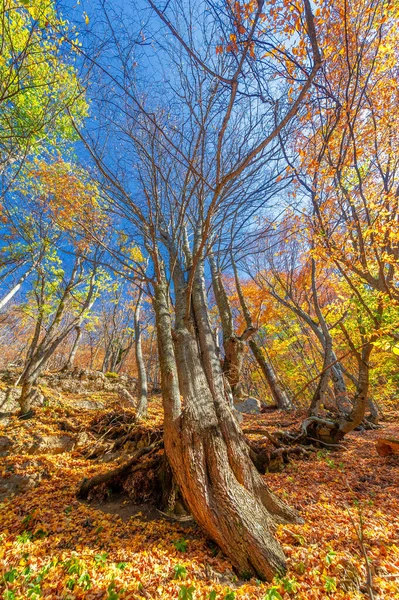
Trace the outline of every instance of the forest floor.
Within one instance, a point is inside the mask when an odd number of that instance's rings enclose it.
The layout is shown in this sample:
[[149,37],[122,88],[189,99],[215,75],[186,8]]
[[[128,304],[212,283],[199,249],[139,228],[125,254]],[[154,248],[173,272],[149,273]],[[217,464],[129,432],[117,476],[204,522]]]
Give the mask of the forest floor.
[[[65,434],[64,420],[68,419],[82,430],[89,429],[94,411],[74,408],[73,395],[56,395],[29,420],[21,421],[13,417],[0,426],[0,440],[11,441],[12,447],[0,461],[0,492],[9,481],[31,476],[34,483],[23,492],[4,499],[0,505],[0,588],[3,599],[47,598],[54,599],[197,599],[213,598],[217,600],[295,598],[305,600],[329,598],[344,599],[367,598],[364,549],[370,564],[377,599],[399,600],[399,457],[380,457],[374,448],[377,437],[399,437],[398,415],[388,414],[382,430],[357,432],[347,436],[345,447],[333,452],[319,450],[304,458],[294,458],[282,472],[265,474],[265,478],[270,487],[302,514],[304,525],[279,526],[276,535],[286,552],[288,569],[286,576],[268,584],[255,580],[241,581],[235,576],[230,564],[193,523],[171,521],[149,505],[133,506],[121,497],[112,498],[105,504],[79,502],[75,495],[81,479],[105,471],[115,465],[86,459],[79,449],[56,454],[38,452],[38,439]],[[269,431],[294,426],[301,418],[275,411],[268,414],[245,416],[244,429],[265,428]],[[127,418],[134,412],[121,408],[113,394],[92,394],[93,400],[105,403],[102,413],[114,411],[124,412]],[[150,404],[150,415],[144,425],[150,429],[162,425],[160,399],[154,398]],[[356,532],[362,520],[363,551]]]

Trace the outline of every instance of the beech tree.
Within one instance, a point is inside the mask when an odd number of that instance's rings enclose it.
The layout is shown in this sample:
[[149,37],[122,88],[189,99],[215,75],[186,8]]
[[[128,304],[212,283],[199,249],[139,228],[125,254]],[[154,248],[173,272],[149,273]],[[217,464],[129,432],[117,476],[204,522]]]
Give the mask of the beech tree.
[[[161,60],[168,60],[174,76],[168,86],[163,86],[161,100],[155,89],[150,93],[142,93],[129,64],[134,44],[126,31],[125,43],[112,45],[112,80],[116,94],[110,104],[104,95],[100,119],[119,139],[119,147],[105,153],[101,147],[102,137],[93,138],[89,131],[80,133],[101,174],[114,211],[124,219],[124,233],[141,246],[150,261],[150,271],[144,275],[155,312],[162,382],[165,451],[175,479],[194,518],[231,559],[241,574],[254,574],[270,580],[285,564],[283,551],[272,535],[275,522],[297,522],[300,517],[269,489],[252,463],[247,445],[226,396],[223,376],[210,323],[204,280],[204,263],[210,242],[241,189],[241,180],[266,154],[282,129],[294,116],[309,90],[321,63],[310,3],[306,0],[296,10],[277,2],[272,19],[262,11],[262,4],[240,7],[239,12],[230,4],[223,5],[223,36],[231,42],[216,53],[209,39],[218,36],[219,22],[203,5],[190,9],[184,4],[170,3],[165,14],[150,0],[150,5],[172,35],[173,42]],[[279,86],[269,85],[262,75],[268,70],[279,74],[280,61],[291,66],[290,95],[281,90],[279,99],[273,96]],[[282,58],[278,41],[262,59],[262,42],[276,30],[288,40],[290,47]],[[299,36],[304,52],[299,63],[292,53],[292,35]],[[132,172],[133,166],[137,170],[140,192],[130,189],[125,174]],[[100,63],[98,71],[103,81],[111,75]],[[173,20],[178,13],[186,15],[183,24]],[[260,44],[256,74],[254,68],[258,39]],[[199,24],[198,37],[192,35],[194,23]],[[137,271],[137,267],[124,256],[123,261]],[[107,12],[107,23],[113,24],[112,14]],[[115,111],[115,102],[120,102],[123,110]],[[115,33],[110,24],[111,39],[115,40]]]

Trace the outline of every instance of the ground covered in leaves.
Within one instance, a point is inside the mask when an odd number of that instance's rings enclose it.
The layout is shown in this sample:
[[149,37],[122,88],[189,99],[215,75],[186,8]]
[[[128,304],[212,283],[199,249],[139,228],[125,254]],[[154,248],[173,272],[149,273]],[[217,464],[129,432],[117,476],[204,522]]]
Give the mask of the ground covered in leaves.
[[[209,598],[214,600],[295,598],[305,600],[328,598],[345,599],[366,598],[365,552],[370,564],[376,598],[399,600],[399,457],[379,457],[375,450],[375,439],[381,436],[399,437],[399,428],[393,415],[389,415],[382,431],[356,432],[348,436],[345,446],[337,451],[317,450],[306,457],[295,457],[282,472],[265,474],[268,484],[288,502],[301,512],[305,525],[279,526],[276,534],[287,556],[288,572],[270,584],[238,580],[229,563],[192,522],[175,522],[148,506],[133,506],[121,497],[111,497],[106,504],[89,504],[78,501],[75,496],[80,480],[108,469],[117,463],[86,459],[87,446],[98,443],[91,433],[80,447],[58,454],[32,452],[38,438],[65,432],[65,419],[82,433],[89,429],[94,417],[93,410],[75,410],[72,397],[56,395],[28,421],[19,421],[14,417],[0,427],[0,434],[13,440],[12,450],[1,459],[1,475],[3,483],[18,475],[39,476],[36,484],[22,493],[4,499],[0,506],[0,588],[3,599],[47,598],[56,599],[177,599],[184,600]],[[282,427],[293,427],[300,417],[274,412],[269,414],[246,417],[243,427],[249,430],[266,428],[271,432]],[[127,419],[132,411],[121,409],[112,393],[98,398],[98,393],[96,399],[106,405],[100,413],[124,412]],[[162,425],[160,400],[154,399],[150,405],[150,415],[144,426],[150,429]],[[250,433],[252,440],[259,440],[259,434]],[[364,537],[362,546],[358,533]]]

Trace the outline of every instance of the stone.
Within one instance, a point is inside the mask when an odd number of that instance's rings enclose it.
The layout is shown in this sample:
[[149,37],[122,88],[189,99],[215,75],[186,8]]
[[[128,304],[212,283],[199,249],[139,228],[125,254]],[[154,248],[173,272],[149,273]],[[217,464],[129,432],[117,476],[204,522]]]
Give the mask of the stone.
[[118,452],[105,452],[107,453],[103,454],[99,460],[99,462],[106,463],[108,463],[114,461],[120,457],[118,456],[120,456]]
[[8,413],[17,412],[19,409],[18,399],[20,398],[21,389],[16,387],[10,387],[6,390],[0,390],[0,413]]
[[117,389],[118,397],[119,402],[120,400],[120,406],[124,407],[125,408],[131,408],[135,406],[137,402],[136,401],[133,397],[128,390],[121,385],[119,385]]
[[241,413],[248,414],[260,414],[261,410],[261,402],[256,398],[252,397],[248,397],[237,402],[235,402],[234,406],[237,411]]
[[74,437],[65,434],[63,435],[50,435],[40,436],[27,450],[27,454],[35,455],[42,454],[50,454],[54,455],[72,451],[76,442]]
[[41,475],[38,473],[30,475],[11,474],[11,476],[4,478],[0,478],[0,501],[2,501],[6,498],[13,495],[25,492],[35,487],[40,484],[41,479]]
[[13,445],[12,441],[9,437],[1,435],[3,436],[0,436],[0,457],[3,457],[8,455]]
[[91,400],[78,398],[78,399],[72,400],[71,405],[76,408],[87,410],[101,410],[105,407],[104,406],[101,402]]

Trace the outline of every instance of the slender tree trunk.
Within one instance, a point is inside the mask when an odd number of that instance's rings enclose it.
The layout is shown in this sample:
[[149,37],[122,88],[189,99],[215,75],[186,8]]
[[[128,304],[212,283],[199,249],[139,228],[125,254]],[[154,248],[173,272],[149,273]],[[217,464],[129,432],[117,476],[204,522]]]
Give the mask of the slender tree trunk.
[[[266,359],[262,350],[253,338],[251,337],[249,341],[249,346],[268,384],[274,401],[280,410],[294,410],[294,405],[286,393],[279,384],[274,370],[271,364]],[[247,305],[242,289],[236,265],[233,257],[231,257],[235,278],[236,287],[241,306],[244,316],[247,328],[247,330],[255,330],[250,312]]]
[[101,371],[104,373],[108,371],[109,371],[108,364],[109,366],[110,354],[110,344],[107,344],[105,348],[105,352],[102,364]]
[[329,383],[331,376],[331,368],[328,368],[332,361],[332,339],[329,334],[325,337],[324,356],[322,371],[315,393],[312,398],[309,410],[309,414],[312,416],[317,416],[321,405],[325,403]]
[[313,300],[315,311],[324,340],[323,346],[324,352],[324,358],[322,372],[315,392],[312,399],[309,411],[310,415],[315,416],[319,413],[320,405],[325,403],[325,400],[331,375],[331,369],[329,366],[332,362],[333,342],[326,322],[323,315],[319,304],[317,287],[316,282],[316,264],[313,258],[311,260],[311,276]]
[[378,407],[376,403],[374,402],[372,398],[368,398],[368,407],[370,411],[370,417],[368,417],[373,423],[377,424],[379,420],[380,412]]
[[[80,322],[81,318],[77,317],[78,318],[56,336],[53,328],[53,337],[47,332],[41,341],[36,346],[34,352],[30,354],[25,366],[24,370],[18,381],[22,386],[21,395],[19,401],[21,408],[21,412],[28,412],[31,408],[31,402],[34,397],[35,393],[33,389],[39,377],[45,368],[49,359],[54,353],[58,347],[62,342]],[[27,411],[24,410],[28,407]]]
[[[323,331],[329,332],[323,316],[320,310],[319,315],[319,324],[313,320],[311,316],[304,311],[300,306],[296,305],[292,299],[292,303],[287,301],[270,288],[269,292],[278,302],[290,310],[310,327],[320,342],[325,351],[326,341]],[[336,363],[332,366],[330,375],[334,385],[334,389],[336,393],[336,401],[339,411],[348,413],[351,409],[351,403],[348,397],[347,387],[343,375],[344,369],[337,359],[335,352],[332,349],[331,362]],[[323,330],[321,323],[325,326]]]
[[15,295],[19,290],[22,286],[24,282],[29,276],[33,271],[36,265],[32,265],[20,278],[16,284],[13,287],[0,301],[0,310],[2,310],[7,304]]
[[222,279],[220,271],[218,271],[214,257],[210,255],[209,260],[211,268],[213,289],[222,325],[224,355],[223,370],[234,400],[238,399],[241,394],[241,386],[240,384],[245,346],[245,342],[235,333],[232,313],[229,299],[226,292]]
[[349,401],[348,393],[346,385],[340,363],[338,362],[334,351],[332,351],[331,356],[331,362],[335,363],[331,369],[331,379],[333,383],[335,400],[339,411],[343,413],[349,413],[352,407],[352,403]]
[[[160,282],[157,287],[154,307],[156,315],[165,417],[165,448],[175,478],[190,510],[198,523],[229,557],[242,575],[256,574],[259,578],[271,580],[276,573],[285,570],[285,560],[283,551],[272,535],[276,522],[299,522],[298,515],[271,492],[251,462],[246,442],[226,398],[221,369],[208,316],[201,277],[197,277],[193,293],[194,329],[192,319],[185,314],[187,290],[182,276],[175,284],[176,304],[176,321],[172,339],[171,319],[165,286]],[[184,412],[180,406],[180,393],[184,399]]]
[[68,371],[72,369],[73,367],[75,358],[78,350],[82,335],[82,327],[79,325],[75,326],[76,336],[70,353],[68,359],[62,369],[63,372]]
[[134,315],[135,351],[138,375],[138,387],[139,397],[137,407],[136,419],[139,419],[147,415],[148,405],[148,389],[146,368],[142,351],[142,338],[140,322],[140,317],[142,298],[142,291],[140,288]]
[[369,400],[368,396],[369,388],[369,362],[373,346],[371,342],[363,347],[360,355],[358,365],[359,363],[358,387],[354,402],[353,408],[350,414],[346,417],[341,418],[339,425],[339,430],[338,437],[342,437],[360,425],[364,418],[366,410]]
[[261,348],[258,345],[254,339],[250,339],[249,344],[250,348],[268,384],[273,399],[279,409],[287,411],[294,409],[294,406],[287,394],[280,386],[273,368],[266,359]]
[[94,351],[94,352],[91,353],[90,368],[93,369],[95,368],[95,364],[98,354],[100,350],[100,345],[98,344]]

